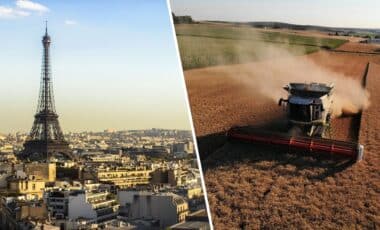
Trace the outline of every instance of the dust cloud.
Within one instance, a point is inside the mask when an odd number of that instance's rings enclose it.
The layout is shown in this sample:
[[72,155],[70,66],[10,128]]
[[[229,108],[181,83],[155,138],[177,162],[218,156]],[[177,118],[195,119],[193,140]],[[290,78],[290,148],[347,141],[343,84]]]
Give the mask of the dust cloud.
[[[233,74],[225,74],[249,88],[253,94],[259,93],[268,98],[272,99],[277,103],[280,98],[286,98],[287,94],[283,87],[290,82],[309,83],[313,82],[329,84],[334,83],[333,104],[333,114],[335,117],[345,115],[352,115],[366,109],[370,105],[369,94],[361,85],[359,81],[352,78],[352,77],[341,74],[322,67],[318,65],[308,58],[307,55],[303,56],[296,56],[290,53],[285,49],[262,43],[257,53],[257,57],[262,57],[263,61],[250,64],[241,65],[237,74],[235,70]],[[229,68],[225,68],[227,72]]]

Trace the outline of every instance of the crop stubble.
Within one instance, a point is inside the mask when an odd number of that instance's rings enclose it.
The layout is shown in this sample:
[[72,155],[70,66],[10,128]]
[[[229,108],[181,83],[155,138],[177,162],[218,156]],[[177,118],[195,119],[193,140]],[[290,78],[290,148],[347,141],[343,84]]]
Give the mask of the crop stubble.
[[[365,157],[362,162],[352,165],[347,162],[334,159],[297,154],[290,154],[242,143],[226,143],[222,133],[230,127],[236,125],[271,125],[282,117],[283,111],[271,100],[243,86],[243,82],[233,81],[227,75],[235,74],[238,76],[240,70],[246,68],[260,68],[260,62],[235,65],[212,67],[185,71],[186,80],[192,112],[200,149],[208,195],[215,226],[219,229],[242,228],[285,228],[294,227],[308,229],[317,227],[334,229],[344,227],[353,228],[357,227],[374,228],[380,224],[380,205],[379,196],[380,192],[379,157],[378,158],[380,124],[378,116],[380,112],[376,103],[380,101],[380,94],[377,90],[380,86],[380,68],[375,65],[369,69],[367,83],[372,105],[363,113],[359,141],[365,145]],[[380,57],[375,55],[359,55],[352,53],[337,53],[322,51],[298,58],[308,58],[317,64],[333,71],[361,80],[368,62],[380,63]],[[358,126],[353,117],[333,119],[333,138],[345,140],[356,140],[358,135],[352,131]]]

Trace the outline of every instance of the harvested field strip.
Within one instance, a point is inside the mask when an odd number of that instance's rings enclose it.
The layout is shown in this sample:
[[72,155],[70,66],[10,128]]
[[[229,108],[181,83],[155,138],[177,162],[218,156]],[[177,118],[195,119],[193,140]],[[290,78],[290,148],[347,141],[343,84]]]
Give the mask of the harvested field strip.
[[327,49],[327,51],[331,52],[344,53],[348,53],[362,55],[380,55],[380,51],[378,52],[371,52],[357,51],[341,50],[337,50],[331,49],[333,50]]
[[[360,126],[359,141],[365,145],[365,152],[368,156],[365,155],[368,159],[375,163],[379,164],[379,154],[376,153],[380,148],[380,121],[378,117],[380,113],[380,107],[376,105],[377,101],[373,101],[371,105],[368,110],[363,111],[361,117],[362,117]],[[371,98],[380,98],[380,93],[378,87],[380,84],[380,65],[372,63],[368,64],[368,70],[366,82],[366,87],[370,94]],[[375,160],[375,162],[372,161]]]
[[[359,142],[359,138],[361,123],[362,116],[362,112],[359,113],[353,116],[350,122],[350,130],[352,138],[352,141]],[[370,64],[368,63],[365,68],[363,76],[361,82],[363,88],[366,88],[368,71],[369,70],[369,66]]]

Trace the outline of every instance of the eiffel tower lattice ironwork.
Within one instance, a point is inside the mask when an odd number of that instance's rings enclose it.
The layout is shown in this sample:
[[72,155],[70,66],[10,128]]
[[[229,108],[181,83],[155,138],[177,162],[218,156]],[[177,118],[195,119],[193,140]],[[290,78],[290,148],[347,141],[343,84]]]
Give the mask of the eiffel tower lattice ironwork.
[[22,154],[24,158],[43,160],[44,159],[48,159],[52,154],[59,153],[63,154],[72,159],[75,158],[70,150],[68,142],[64,138],[62,131],[59,124],[58,117],[55,110],[53,91],[51,75],[50,58],[50,49],[51,39],[48,33],[46,25],[45,34],[42,39],[43,47],[43,57],[41,75],[41,80],[39,97],[37,111],[34,117],[34,122],[30,133],[24,145],[24,150]]

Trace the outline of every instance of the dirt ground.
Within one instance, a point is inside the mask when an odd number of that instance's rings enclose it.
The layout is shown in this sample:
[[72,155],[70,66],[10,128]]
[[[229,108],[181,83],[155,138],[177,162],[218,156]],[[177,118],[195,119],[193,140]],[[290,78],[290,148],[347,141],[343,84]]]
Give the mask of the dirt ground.
[[[366,85],[371,97],[371,105],[361,116],[357,115],[334,119],[332,133],[334,139],[358,141],[365,146],[365,158],[359,163],[353,164],[347,160],[299,153],[289,153],[272,148],[253,146],[249,144],[233,142],[226,142],[224,132],[232,126],[241,125],[252,125],[266,127],[275,127],[283,118],[284,111],[272,100],[246,85],[245,80],[234,80],[230,77],[244,74],[247,69],[254,69],[252,77],[260,81],[260,69],[267,71],[270,66],[266,63],[252,63],[204,68],[185,71],[186,82],[202,161],[208,196],[215,229],[256,229],[260,228],[269,229],[297,228],[308,229],[322,228],[327,229],[355,228],[373,229],[380,227],[380,177],[379,173],[380,163],[378,152],[380,145],[380,129],[379,108],[377,104],[380,100],[380,66],[380,55],[359,55],[354,53],[322,51],[298,58],[311,60],[317,65],[361,82],[365,73],[367,63],[371,62],[368,72]],[[284,74],[288,73],[284,68]]]
[[378,44],[365,44],[367,43],[362,44],[357,42],[348,42],[337,48],[336,50],[342,51],[359,52],[365,52],[369,53],[380,54],[380,45]]

